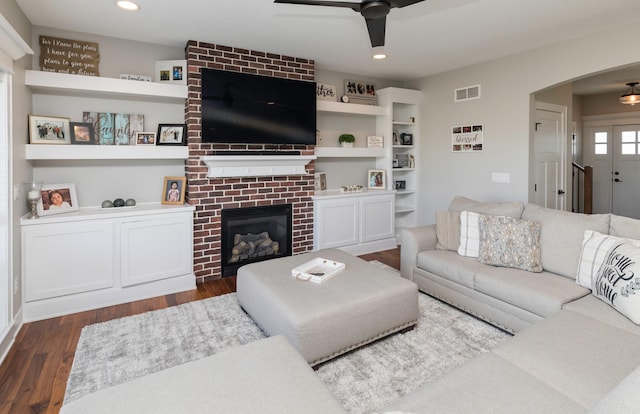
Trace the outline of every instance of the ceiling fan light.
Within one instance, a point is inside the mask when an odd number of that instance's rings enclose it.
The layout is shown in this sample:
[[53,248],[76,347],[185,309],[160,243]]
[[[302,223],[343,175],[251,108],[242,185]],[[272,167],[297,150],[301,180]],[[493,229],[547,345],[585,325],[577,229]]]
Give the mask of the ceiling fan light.
[[636,103],[640,103],[640,91],[636,86],[639,82],[631,82],[627,84],[628,88],[625,92],[619,99],[620,103],[627,104],[632,106],[636,104]]
[[387,56],[383,46],[377,46],[372,49],[372,55],[373,59],[377,60],[381,60],[386,58]]
[[137,11],[141,8],[138,4],[133,1],[127,0],[120,0],[116,1],[116,6],[124,10],[131,11]]

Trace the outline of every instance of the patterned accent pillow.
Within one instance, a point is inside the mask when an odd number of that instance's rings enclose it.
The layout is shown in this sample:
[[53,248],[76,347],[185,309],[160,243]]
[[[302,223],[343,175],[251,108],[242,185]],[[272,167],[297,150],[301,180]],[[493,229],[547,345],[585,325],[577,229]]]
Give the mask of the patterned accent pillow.
[[503,216],[497,216],[479,215],[479,232],[480,244],[478,260],[482,263],[490,265],[520,269],[532,272],[541,272],[543,268],[541,259],[540,238],[540,224],[532,221]]
[[477,213],[466,211],[462,211],[460,214],[460,241],[458,249],[458,254],[463,256],[472,257],[478,257],[479,251],[479,234],[478,219],[480,215]]
[[618,242],[607,251],[602,264],[592,279],[592,294],[615,309],[636,324],[640,325],[640,248],[628,242]]
[[604,262],[606,254],[614,245],[625,242],[640,248],[640,240],[634,240],[603,234],[596,231],[586,230],[584,233],[581,252],[576,277],[576,283],[588,289],[592,289],[592,279]]

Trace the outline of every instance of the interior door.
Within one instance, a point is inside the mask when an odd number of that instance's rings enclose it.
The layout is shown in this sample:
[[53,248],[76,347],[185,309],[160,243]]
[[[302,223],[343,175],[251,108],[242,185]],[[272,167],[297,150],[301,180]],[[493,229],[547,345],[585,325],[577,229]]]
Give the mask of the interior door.
[[565,176],[564,172],[565,140],[564,114],[562,110],[549,107],[544,109],[538,102],[535,117],[535,124],[533,148],[534,162],[534,184],[533,203],[549,208],[560,209],[565,209]]
[[612,172],[611,180],[612,182],[612,195],[611,212],[615,214],[640,219],[640,124],[622,125],[613,127]]

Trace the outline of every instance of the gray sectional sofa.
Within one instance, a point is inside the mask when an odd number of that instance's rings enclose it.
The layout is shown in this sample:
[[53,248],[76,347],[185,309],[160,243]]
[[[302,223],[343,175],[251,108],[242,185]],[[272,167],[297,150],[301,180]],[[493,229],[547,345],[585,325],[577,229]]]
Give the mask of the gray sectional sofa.
[[[401,276],[414,281],[421,290],[515,334],[513,338],[489,352],[473,359],[436,381],[425,385],[391,405],[385,410],[418,413],[625,413],[640,412],[640,397],[637,391],[640,381],[640,327],[616,309],[593,295],[591,290],[576,283],[577,267],[586,260],[582,255],[583,237],[588,230],[630,239],[640,239],[640,221],[614,215],[584,215],[516,203],[480,203],[460,197],[453,200],[448,211],[439,213],[436,224],[407,230],[403,236],[401,259]],[[455,219],[463,210],[489,215],[505,215],[540,223],[539,248],[543,271],[537,273],[506,267],[488,266],[477,258],[460,256],[455,250]]]
[[[435,225],[406,229],[401,250],[401,275],[419,285],[420,289],[516,335],[491,351],[474,358],[440,378],[424,385],[379,411],[383,413],[492,413],[610,413],[623,414],[640,412],[640,327],[621,313],[640,312],[640,302],[636,308],[615,309],[591,291],[612,295],[599,278],[576,279],[576,275],[606,259],[616,269],[640,275],[640,252],[637,261],[622,260],[617,256],[598,256],[600,247],[607,245],[595,238],[585,243],[587,232],[640,240],[640,221],[608,214],[588,216],[517,203],[480,203],[464,198],[455,198],[448,211],[438,213]],[[283,337],[272,337],[226,351],[208,358],[168,369],[91,395],[64,405],[61,414],[96,412],[211,412],[346,413],[342,407],[317,378],[307,363]],[[640,290],[640,277],[627,280],[625,299],[635,300],[635,289]],[[491,240],[497,233],[508,236],[506,246],[518,254],[510,255]],[[476,243],[477,257],[463,256],[474,254],[471,222],[477,223],[483,243]],[[628,276],[598,271],[598,277],[604,275],[617,281]],[[615,248],[607,247],[607,254],[628,243],[615,243]],[[597,240],[597,246],[586,254],[592,240]]]

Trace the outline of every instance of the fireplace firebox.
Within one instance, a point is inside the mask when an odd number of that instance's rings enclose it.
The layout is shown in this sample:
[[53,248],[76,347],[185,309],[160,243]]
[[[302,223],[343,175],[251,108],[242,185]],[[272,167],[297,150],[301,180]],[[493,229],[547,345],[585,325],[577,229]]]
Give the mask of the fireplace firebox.
[[223,277],[235,275],[240,266],[251,263],[274,258],[292,255],[292,204],[287,204],[243,208],[223,209],[221,213],[221,271]]

